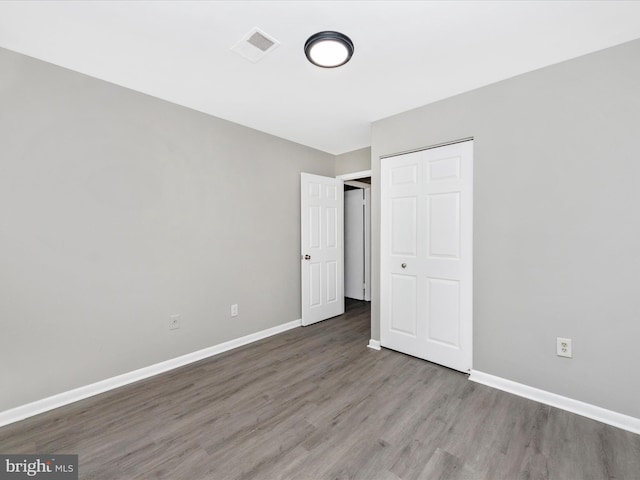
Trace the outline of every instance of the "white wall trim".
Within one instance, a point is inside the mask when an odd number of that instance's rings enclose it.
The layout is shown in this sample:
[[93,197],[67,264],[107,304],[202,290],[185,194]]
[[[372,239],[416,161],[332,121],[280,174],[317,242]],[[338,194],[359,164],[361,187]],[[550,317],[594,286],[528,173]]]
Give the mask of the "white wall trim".
[[366,170],[364,171],[356,172],[339,175],[338,175],[334,178],[339,179],[344,181],[351,180],[356,180],[362,178],[371,177],[372,174],[372,170]]
[[381,350],[381,346],[380,341],[370,339],[368,344],[367,347],[375,350]]
[[301,320],[296,320],[267,329],[184,355],[146,367],[126,373],[58,394],[20,406],[0,412],[0,427],[98,394],[181,367],[188,364],[210,357],[301,326]]
[[603,423],[629,431],[633,433],[640,434],[640,419],[619,413],[600,407],[577,400],[562,396],[553,393],[482,372],[476,370],[472,370],[469,380],[495,388],[526,398],[571,412]]

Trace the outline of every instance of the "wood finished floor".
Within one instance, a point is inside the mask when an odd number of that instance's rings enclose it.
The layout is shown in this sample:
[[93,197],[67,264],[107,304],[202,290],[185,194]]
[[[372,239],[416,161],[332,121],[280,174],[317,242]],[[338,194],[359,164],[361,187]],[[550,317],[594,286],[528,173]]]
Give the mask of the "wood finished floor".
[[374,351],[365,347],[369,338],[369,308],[364,302],[350,302],[346,315],[311,326],[296,329],[259,342],[17,423],[0,428],[0,453],[79,453],[80,479],[162,479],[183,480],[216,479],[554,479],[640,479],[640,436],[468,381],[468,376],[390,350]]

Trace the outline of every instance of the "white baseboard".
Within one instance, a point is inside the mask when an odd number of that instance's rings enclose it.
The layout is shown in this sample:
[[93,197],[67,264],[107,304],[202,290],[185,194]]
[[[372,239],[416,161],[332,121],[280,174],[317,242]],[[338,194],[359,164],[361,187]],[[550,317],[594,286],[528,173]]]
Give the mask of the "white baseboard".
[[368,344],[367,347],[376,350],[381,350],[381,346],[380,341],[370,339]]
[[600,422],[638,434],[640,434],[640,419],[619,413],[597,406],[542,390],[489,374],[481,372],[476,370],[472,370],[469,380],[492,387],[529,399],[574,413]]
[[0,413],[0,427],[98,394],[141,380],[148,378],[203,359],[210,357],[301,326],[301,320],[296,320],[232,340],[178,357],[81,387],[58,394],[1,412]]

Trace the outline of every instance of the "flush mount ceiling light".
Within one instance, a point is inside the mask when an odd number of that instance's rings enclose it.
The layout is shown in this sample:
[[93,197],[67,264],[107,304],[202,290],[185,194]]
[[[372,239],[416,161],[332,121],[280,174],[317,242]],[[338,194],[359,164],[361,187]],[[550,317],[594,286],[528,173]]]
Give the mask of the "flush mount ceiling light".
[[306,41],[304,49],[306,56],[310,62],[317,66],[324,68],[334,68],[346,64],[350,59],[354,51],[354,46],[352,41],[345,35],[341,33],[333,31],[323,31],[313,35]]

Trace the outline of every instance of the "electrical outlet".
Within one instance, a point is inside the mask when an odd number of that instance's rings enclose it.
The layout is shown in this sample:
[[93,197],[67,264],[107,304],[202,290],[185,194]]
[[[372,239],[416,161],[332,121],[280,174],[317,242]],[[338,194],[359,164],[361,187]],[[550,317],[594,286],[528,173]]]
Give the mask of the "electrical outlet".
[[557,337],[557,356],[572,358],[572,340],[570,339]]
[[175,315],[170,315],[169,320],[169,329],[171,330],[175,330],[180,328],[181,321],[181,317],[180,313]]
[[231,304],[231,316],[233,317],[238,316],[238,306],[237,304],[233,304],[232,306]]

